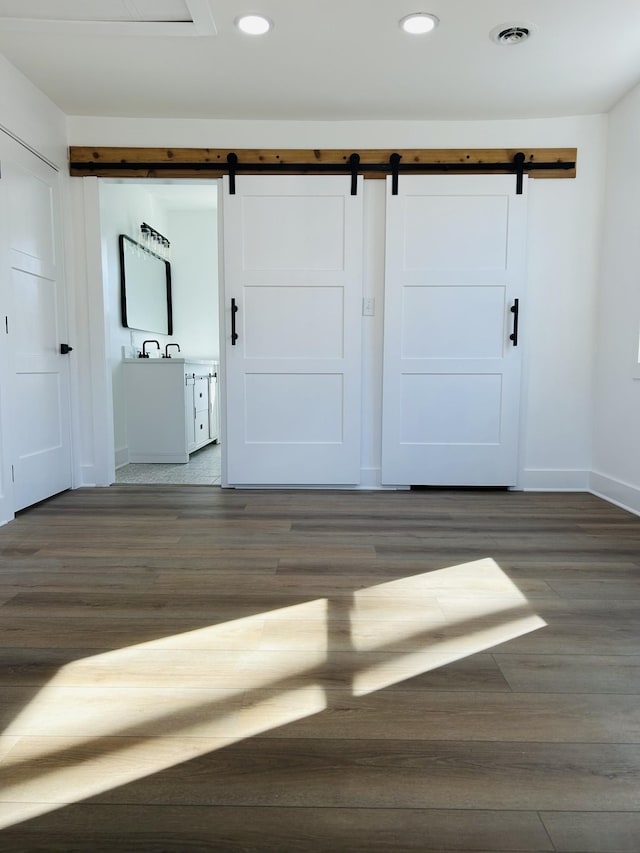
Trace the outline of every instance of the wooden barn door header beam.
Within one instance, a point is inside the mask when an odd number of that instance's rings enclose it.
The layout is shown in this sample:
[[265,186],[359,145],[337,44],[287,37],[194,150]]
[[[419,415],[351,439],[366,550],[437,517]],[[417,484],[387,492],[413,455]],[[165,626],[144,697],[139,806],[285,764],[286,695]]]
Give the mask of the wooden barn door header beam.
[[485,174],[507,173],[516,175],[520,187],[522,174],[528,174],[533,178],[575,178],[576,172],[577,148],[491,149],[369,149],[356,151],[341,149],[239,149],[83,147],[73,146],[69,148],[70,175],[77,176],[163,178],[218,178],[224,175],[234,176],[240,172],[247,174],[271,173],[306,174],[316,172],[328,174],[350,174],[355,188],[355,176],[359,174],[367,178],[383,178],[390,173],[396,185],[399,173],[429,174],[443,172],[454,174],[470,172]]

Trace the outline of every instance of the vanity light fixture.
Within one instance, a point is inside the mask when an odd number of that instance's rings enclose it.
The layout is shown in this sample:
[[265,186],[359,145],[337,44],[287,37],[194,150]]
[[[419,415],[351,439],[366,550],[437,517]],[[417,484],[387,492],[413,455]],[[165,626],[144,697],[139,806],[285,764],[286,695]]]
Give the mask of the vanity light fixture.
[[414,35],[420,35],[430,33],[437,25],[440,21],[435,15],[428,13],[412,13],[402,18],[399,23],[401,28],[407,33]]
[[139,243],[148,251],[154,254],[164,260],[170,260],[170,242],[165,236],[161,234],[144,221],[140,226]]
[[262,15],[254,14],[249,14],[238,17],[235,22],[239,30],[248,35],[263,35],[270,31],[273,27],[273,23],[269,19]]

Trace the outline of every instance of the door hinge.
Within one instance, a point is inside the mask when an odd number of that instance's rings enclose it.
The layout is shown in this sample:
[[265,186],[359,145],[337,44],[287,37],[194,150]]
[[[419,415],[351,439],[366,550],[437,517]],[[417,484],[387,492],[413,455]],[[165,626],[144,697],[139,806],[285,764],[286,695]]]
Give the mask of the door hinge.
[[9,333],[8,326],[8,316],[5,316],[5,329],[7,335]]
[[15,483],[15,474],[14,467],[15,466],[11,465],[11,475],[12,483]]

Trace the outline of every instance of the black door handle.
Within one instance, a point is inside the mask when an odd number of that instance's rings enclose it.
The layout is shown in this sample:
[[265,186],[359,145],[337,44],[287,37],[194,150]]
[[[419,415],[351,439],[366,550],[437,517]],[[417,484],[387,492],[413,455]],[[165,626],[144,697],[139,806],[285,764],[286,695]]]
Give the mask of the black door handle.
[[238,311],[238,307],[235,298],[231,298],[231,343],[234,347],[238,338],[238,335],[236,331],[236,314]]
[[518,336],[519,314],[519,299],[515,298],[513,306],[509,309],[514,316],[513,321],[513,331],[509,337],[512,342],[514,347],[518,346]]
[[60,345],[60,354],[67,354],[73,351],[73,347],[72,347],[65,343],[64,343]]

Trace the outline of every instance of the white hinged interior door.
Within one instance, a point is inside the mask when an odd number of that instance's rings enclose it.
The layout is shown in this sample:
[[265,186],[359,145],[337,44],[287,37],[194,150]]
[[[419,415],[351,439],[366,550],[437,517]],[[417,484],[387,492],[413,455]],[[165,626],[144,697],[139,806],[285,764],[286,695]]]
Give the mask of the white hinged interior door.
[[71,487],[71,430],[70,421],[69,354],[62,354],[61,347],[68,346],[62,249],[58,172],[13,140],[0,134],[0,150],[2,174],[1,202],[6,208],[6,229],[2,243],[1,260],[6,276],[3,292],[6,311],[1,318],[8,346],[9,380],[1,405],[11,407],[7,441],[13,469],[13,511],[19,510]]

